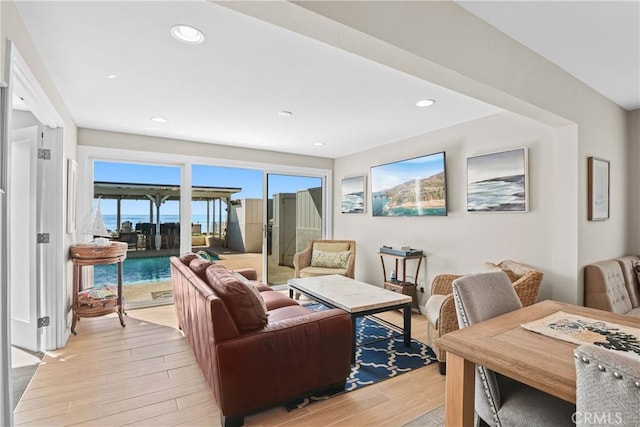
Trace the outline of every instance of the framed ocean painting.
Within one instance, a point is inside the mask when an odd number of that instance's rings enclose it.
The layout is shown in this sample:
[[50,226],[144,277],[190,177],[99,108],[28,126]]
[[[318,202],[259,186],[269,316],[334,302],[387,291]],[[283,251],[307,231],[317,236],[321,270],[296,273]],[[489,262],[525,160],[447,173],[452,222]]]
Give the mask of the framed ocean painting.
[[393,216],[447,216],[446,181],[446,162],[445,151],[419,157],[372,167],[371,174],[372,215],[384,217]]
[[467,212],[528,212],[528,158],[527,147],[511,150],[481,155],[467,158]]
[[341,191],[342,196],[341,201],[341,213],[346,214],[361,214],[365,212],[365,196],[366,176],[355,176],[353,177],[345,178],[342,180]]

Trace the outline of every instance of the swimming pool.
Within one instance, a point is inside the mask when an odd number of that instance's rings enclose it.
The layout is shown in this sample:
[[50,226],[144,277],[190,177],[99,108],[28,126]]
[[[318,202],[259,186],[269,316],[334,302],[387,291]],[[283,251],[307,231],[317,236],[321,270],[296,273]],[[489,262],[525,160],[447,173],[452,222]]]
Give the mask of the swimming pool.
[[[162,282],[171,280],[169,256],[162,256],[160,257],[134,258],[127,258],[123,264],[123,285],[134,285],[138,284]],[[98,286],[106,284],[117,284],[117,264],[111,264],[109,265],[99,265],[94,267],[94,284]]]

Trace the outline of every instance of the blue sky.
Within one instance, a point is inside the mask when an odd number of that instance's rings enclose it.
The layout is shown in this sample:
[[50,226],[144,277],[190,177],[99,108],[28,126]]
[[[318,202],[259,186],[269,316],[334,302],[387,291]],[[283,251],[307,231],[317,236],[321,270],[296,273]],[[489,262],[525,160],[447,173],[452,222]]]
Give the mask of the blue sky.
[[[195,186],[239,187],[243,190],[233,195],[231,199],[254,198],[262,198],[263,193],[262,170],[257,170],[197,165],[192,165],[192,181]],[[94,166],[94,181],[180,185],[180,168],[176,167],[95,161]],[[274,193],[283,192],[295,192],[300,189],[317,187],[321,185],[321,179],[281,175],[269,175],[269,188],[270,198]],[[145,215],[149,214],[149,201],[122,201],[122,214]],[[161,208],[161,215],[178,215],[179,211],[178,201],[164,203]],[[116,214],[116,200],[102,200],[101,205],[102,214]],[[199,215],[206,214],[206,202],[197,202],[192,204],[193,215]]]
[[371,180],[372,192],[377,192],[386,189],[392,188],[396,186],[415,179],[424,179],[444,171],[444,162],[445,154],[442,152],[407,160],[390,163],[371,168]]

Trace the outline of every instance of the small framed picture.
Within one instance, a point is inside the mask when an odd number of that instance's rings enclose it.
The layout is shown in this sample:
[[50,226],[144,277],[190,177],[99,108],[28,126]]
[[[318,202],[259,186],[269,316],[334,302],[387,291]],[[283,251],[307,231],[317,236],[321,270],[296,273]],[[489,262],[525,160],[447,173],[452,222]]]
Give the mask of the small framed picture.
[[588,157],[588,220],[595,221],[608,220],[610,212],[609,194],[610,188],[610,161],[594,157]]
[[365,197],[366,176],[356,176],[342,179],[341,192],[342,197],[341,200],[341,213],[346,214],[361,214],[365,213],[365,208],[366,204]]

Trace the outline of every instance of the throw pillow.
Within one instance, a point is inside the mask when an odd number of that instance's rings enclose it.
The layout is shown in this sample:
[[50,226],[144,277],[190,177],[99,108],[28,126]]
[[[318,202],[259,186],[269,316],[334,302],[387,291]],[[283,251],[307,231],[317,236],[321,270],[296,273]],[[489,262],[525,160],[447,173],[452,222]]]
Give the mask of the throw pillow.
[[347,268],[347,265],[351,251],[331,252],[327,252],[313,249],[312,254],[311,267],[338,268]]
[[182,262],[184,264],[188,266],[192,260],[198,257],[195,253],[189,252],[188,252],[184,254],[179,258]]
[[207,280],[214,291],[221,298],[236,324],[239,330],[246,331],[263,328],[267,323],[267,313],[264,306],[258,291],[255,292],[246,285],[239,281],[237,277],[230,271],[219,265],[213,264],[207,268],[206,273]]
[[485,265],[489,271],[502,271],[506,273],[511,283],[515,282],[516,281],[521,277],[514,272],[512,270],[503,268],[496,264],[490,262],[486,262]]
[[190,269],[201,279],[206,281],[206,271],[209,266],[213,263],[197,256],[189,263]]
[[235,271],[232,271],[233,275],[238,279],[238,281],[248,287],[256,296],[261,303],[265,312],[268,317],[269,314],[268,309],[264,300],[260,292],[261,292],[260,287],[261,283],[259,282],[251,281],[241,274]]
[[636,275],[637,281],[639,287],[640,289],[640,261],[633,261],[632,265]]

